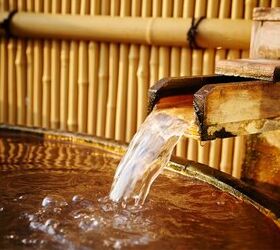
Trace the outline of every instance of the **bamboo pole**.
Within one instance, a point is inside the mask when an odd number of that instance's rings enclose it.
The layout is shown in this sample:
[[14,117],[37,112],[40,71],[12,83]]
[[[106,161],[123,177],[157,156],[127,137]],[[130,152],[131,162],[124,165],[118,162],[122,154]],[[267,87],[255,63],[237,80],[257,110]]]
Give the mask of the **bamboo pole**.
[[[203,62],[203,51],[200,49],[194,49],[192,52],[192,75],[200,75],[202,74]],[[192,139],[189,139],[188,145],[188,149],[187,158],[194,161],[201,160],[201,157],[198,157],[198,150],[200,150],[199,155],[201,155],[201,151],[202,151],[198,144],[196,140]],[[194,13],[194,18],[198,18],[205,15],[206,11],[206,1],[204,0],[199,0],[201,1],[196,1],[196,3]]]
[[[48,39],[44,41],[43,54],[43,74],[42,81],[43,85],[42,94],[42,126],[46,128],[50,128],[50,102],[51,82],[51,43]],[[44,4],[44,13],[50,13],[51,11],[51,2],[49,1],[45,1]]]
[[[138,102],[137,109],[137,129],[138,129],[145,119],[147,114],[148,95],[149,81],[149,63],[150,49],[149,47],[145,45],[141,45],[140,47],[139,58],[139,63],[137,73],[137,104]],[[152,6],[150,1],[148,0],[144,0],[142,3],[142,12],[141,16],[143,17],[147,17],[151,16]]]
[[[175,77],[180,75],[181,55],[181,48],[179,47],[173,47],[171,48],[170,63],[170,75],[171,77]],[[173,5],[173,17],[182,17],[183,7],[183,0],[178,0],[180,1],[175,1]],[[175,149],[176,155],[179,156],[183,157],[185,152],[183,152],[183,149],[185,149],[185,145],[183,145],[187,142],[185,142],[182,137],[178,142]]]
[[[137,70],[139,62],[139,46],[137,45],[131,44],[130,46],[128,59],[129,57],[128,72],[128,77],[127,100],[127,109],[126,124],[126,128],[125,141],[128,142],[130,141],[136,130],[137,122],[137,84],[138,86],[137,77]],[[141,8],[141,3],[142,2],[133,0],[132,2],[131,9],[131,15],[132,17],[136,17],[140,16]]]
[[[220,165],[221,155],[221,147],[222,141],[221,139],[217,139],[210,142],[209,162],[209,166],[210,166],[214,168],[219,169]],[[219,50],[216,50],[215,59],[216,62],[220,60],[226,59],[226,50],[221,49],[217,49]]]
[[[77,66],[78,58],[78,42],[74,41],[71,41],[70,45],[69,62],[69,90],[68,115],[67,124],[68,130],[73,131],[77,131],[78,125],[78,118],[77,114],[78,110],[78,70]],[[71,2],[71,15],[75,15],[75,14],[79,13],[80,4],[80,0],[76,0]]]
[[[43,70],[42,66],[43,56],[43,42],[40,40],[36,40],[33,42],[34,64],[34,76],[33,81],[34,85],[33,94],[33,119],[34,125],[39,127],[42,126],[42,78]],[[43,2],[41,1],[35,1],[35,6],[34,4],[35,12],[42,12],[43,10]]]
[[[51,110],[50,127],[53,129],[58,129],[60,125],[60,104],[60,71],[60,42],[56,40],[53,40],[51,46]],[[55,14],[59,13],[61,9],[61,0],[57,0],[52,2],[52,13]]]
[[280,7],[280,1],[278,0],[271,0],[271,6],[272,8],[276,7]]
[[[108,138],[113,139],[115,136],[115,128],[116,106],[117,97],[118,79],[118,74],[119,52],[119,48],[118,44],[114,43],[110,43],[109,48],[109,73],[108,92],[107,113],[106,120],[106,124],[105,137]],[[111,8],[110,12],[111,16],[117,16],[119,15],[120,7],[120,1],[118,0],[116,1],[112,1],[111,4]]]
[[[16,79],[16,68],[15,64],[16,52],[16,40],[12,38],[11,37],[8,41],[8,47],[7,45],[8,53],[8,122],[11,124],[16,124],[17,122],[17,89],[16,84],[17,86]],[[17,9],[17,4],[14,0],[9,0],[9,9],[13,10]]]
[[[16,74],[17,96],[17,124],[24,125],[25,125],[26,121],[26,105],[25,107],[26,92],[26,50],[25,52],[26,46],[24,40],[17,40],[16,59],[15,58],[16,70]],[[19,0],[18,3],[18,11],[22,11],[26,10],[26,2],[23,0]]]
[[[91,41],[89,44],[89,85],[88,106],[88,117],[87,132],[90,134],[96,135],[97,114],[97,110],[98,88],[98,77],[99,55],[99,44],[95,42]],[[91,2],[90,11],[90,15],[92,16],[96,15],[100,13],[100,6],[101,4],[99,0],[95,0],[97,1]]]
[[[239,136],[234,139],[233,161],[232,171],[232,175],[237,178],[241,178],[242,166],[246,149],[246,144],[245,137],[243,136]],[[252,17],[253,10],[257,5],[258,4],[256,0],[252,0],[250,1],[246,1],[244,14],[244,18],[247,19],[251,19]],[[241,54],[242,58],[248,58],[249,56],[249,52],[250,51],[246,50],[241,52],[243,53]],[[240,17],[241,15],[242,14],[237,15]]]
[[[79,44],[79,60],[78,87],[78,132],[86,132],[87,130],[86,125],[87,127],[87,117],[88,95],[88,87],[89,83],[88,70],[88,43],[84,41],[80,41]],[[81,3],[81,9],[80,13],[82,15],[80,16],[89,14],[89,0],[82,0]]]
[[[150,86],[154,85],[159,79],[159,50],[158,46],[153,46],[151,47],[150,58],[150,63],[149,61],[150,69]],[[152,3],[152,17],[155,18],[159,17],[161,16],[162,8],[162,0],[154,0]]]
[[[213,49],[207,49],[204,51],[203,58],[203,67],[202,74],[205,75],[209,75],[214,73],[215,65],[215,50]],[[209,164],[210,152],[210,146],[216,146],[215,142],[211,144],[211,142],[205,142],[202,148],[199,144],[198,149],[198,161],[204,164]],[[217,18],[218,16],[218,9],[219,11],[218,1],[213,0],[209,0],[207,3],[206,17],[209,18]]]
[[[74,15],[53,15],[19,12],[13,17],[11,28],[13,34],[19,37],[25,37],[80,40],[92,40],[104,42],[116,42],[142,44],[166,46],[189,46],[186,37],[186,32],[191,26],[192,19],[174,18],[144,18],[99,16],[94,17]],[[235,49],[248,49],[250,40],[251,28],[252,21],[239,19],[233,20],[206,19],[199,25],[197,39],[197,44],[202,48],[212,48],[221,47]],[[0,16],[1,21],[9,14],[3,11]],[[172,36],[169,35],[172,30]]]
[[[218,169],[220,168],[221,154],[221,149],[222,141],[221,139],[217,139],[215,140],[210,142],[209,162],[209,166]],[[222,0],[220,3],[219,14],[218,14],[220,19],[228,18],[230,14],[230,0]],[[216,49],[215,60],[216,61],[218,61],[226,58],[226,55],[227,51],[223,49],[218,49],[217,51]]]
[[270,7],[270,0],[259,0],[259,7]]
[[[100,136],[105,137],[106,115],[107,102],[108,94],[108,90],[109,68],[109,47],[108,43],[101,42],[100,47],[100,56],[98,78],[98,91],[97,112],[97,128],[96,132],[97,136]],[[109,15],[110,11],[110,3],[108,0],[106,1],[102,1],[101,10],[101,14],[104,15]]]
[[[125,139],[125,132],[126,128],[125,126],[126,108],[127,92],[128,70],[127,66],[128,64],[128,56],[129,48],[127,44],[121,44],[120,47],[119,67],[118,82],[117,103],[116,116],[115,139],[118,140],[124,141]],[[120,16],[122,17],[130,15],[130,2],[129,0],[125,0],[121,2]]]
[[[234,140],[233,138],[223,139],[222,144],[221,158],[220,167],[221,171],[228,173],[228,174],[232,174],[233,162],[233,154]],[[231,18],[234,19],[241,18],[243,14],[243,1],[241,0],[234,0],[232,1],[231,14]],[[227,59],[231,59],[240,58],[240,51],[238,50],[229,50],[228,52]]]
[[[8,61],[7,55],[8,57],[7,52],[6,47],[7,49],[7,43],[6,39],[2,38],[1,37],[0,44],[0,90],[1,88],[0,95],[0,122],[5,123],[9,122],[8,121],[8,93],[8,77],[7,75],[8,71],[7,64],[8,66],[7,59]],[[8,2],[4,0],[1,0],[0,11],[7,11],[8,9]]]
[[[30,40],[27,40],[26,50],[27,64],[27,108],[26,106],[27,114],[26,112],[27,120],[27,126],[33,126],[33,106],[34,108],[33,101],[34,79],[33,80],[34,71],[34,67],[33,44],[33,40],[29,39]],[[29,12],[33,12],[35,7],[34,6],[34,1],[30,0],[32,1],[27,1],[27,11]]]
[[[241,177],[242,165],[245,153],[245,146],[246,148],[245,141],[245,137],[243,136],[239,136],[234,139],[233,163],[232,168],[232,175],[235,177],[239,178]],[[245,5],[244,18],[247,19],[251,19],[252,17],[253,10],[257,5],[257,1],[251,0],[252,1],[247,1]],[[246,51],[242,51],[242,58],[246,58],[249,57],[249,53],[246,49]]]
[[[60,65],[61,69],[60,82],[60,129],[65,130],[67,129],[68,102],[69,82],[69,42],[64,40],[61,43]],[[70,12],[71,6],[71,2],[68,0],[62,0],[62,2],[61,7],[62,5],[61,12],[63,14],[69,14]]]
[[[191,74],[192,56],[192,52],[189,48],[183,47],[181,50],[181,59],[180,72],[180,76],[190,76]],[[194,11],[195,1],[193,0],[185,0],[183,4],[183,18],[188,18],[193,16],[194,15]],[[188,147],[187,149],[188,142],[187,138],[183,137],[182,137],[178,143],[177,146],[176,152],[178,156],[186,158],[187,157]]]
[[[166,46],[160,46],[159,49],[159,79],[166,77],[168,77],[170,74],[170,48]],[[162,17],[167,18],[165,17],[170,17],[172,12],[172,1],[170,0],[163,0],[162,3]]]

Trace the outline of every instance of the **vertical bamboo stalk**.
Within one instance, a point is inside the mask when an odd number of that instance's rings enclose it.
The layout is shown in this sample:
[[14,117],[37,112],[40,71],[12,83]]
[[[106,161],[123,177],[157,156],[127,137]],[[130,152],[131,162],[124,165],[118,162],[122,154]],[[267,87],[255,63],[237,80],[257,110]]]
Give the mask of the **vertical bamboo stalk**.
[[[203,58],[203,67],[202,74],[205,75],[213,74],[214,73],[215,63],[215,50],[213,49],[207,49],[204,51]],[[200,144],[198,147],[198,162],[200,162],[204,164],[209,164],[210,150],[210,145],[214,146],[218,145],[217,144],[209,142],[205,142],[203,146],[203,148]],[[216,18],[218,15],[219,5],[218,7],[219,2],[214,0],[209,0],[207,3],[206,17],[209,18]]]
[[[87,132],[91,134],[96,135],[97,115],[97,110],[98,88],[98,76],[99,54],[99,44],[95,42],[91,41],[89,44],[89,78],[89,84],[88,105],[88,117]],[[100,13],[100,0],[95,0],[97,1],[91,2],[90,11],[90,15],[95,15]]]
[[[106,114],[107,100],[108,94],[108,90],[109,68],[109,47],[108,43],[101,42],[100,47],[100,56],[98,78],[98,91],[97,112],[97,128],[96,132],[97,136],[101,136],[103,137],[105,136]],[[104,15],[109,15],[110,9],[110,2],[107,0],[102,2],[101,9],[101,14]]]
[[[189,48],[183,47],[181,50],[180,74],[180,76],[190,76],[191,74],[192,56],[192,52]],[[193,0],[185,0],[183,4],[183,11],[182,15],[184,18],[188,18],[193,16],[194,15],[194,11],[195,1]],[[178,156],[186,158],[187,156],[187,149],[188,141],[186,137],[182,137],[179,141],[176,147],[176,153]]]
[[[220,167],[221,171],[231,174],[232,173],[233,163],[233,153],[234,139],[232,138],[227,138],[229,139],[224,139],[222,142],[221,160]],[[239,0],[233,0],[232,2],[231,17],[232,19],[241,18],[243,14],[243,1]],[[228,59],[232,59],[239,58],[240,56],[240,51],[236,50],[230,50],[228,53],[227,57]]]
[[[170,74],[170,48],[166,46],[160,46],[159,49],[159,79],[163,78],[164,77],[168,77]],[[170,17],[172,12],[172,1],[170,0],[163,0],[162,3],[162,17]]]
[[[43,56],[43,44],[41,40],[34,40],[33,44],[34,62],[34,76],[33,81],[34,85],[33,92],[33,121],[35,126],[42,126],[42,78],[43,70],[42,66]],[[35,12],[42,12],[43,8],[43,2],[41,1],[35,1]]]
[[[139,63],[137,73],[137,126],[137,130],[139,127],[143,122],[146,116],[147,112],[148,95],[149,81],[149,54],[150,50],[148,46],[144,45],[140,45],[139,59]],[[151,16],[151,1],[147,0],[142,1],[142,12],[141,16],[143,17],[147,17]]]
[[0,11],[8,11],[9,7],[8,5],[8,1],[4,0],[0,0]]
[[[118,140],[124,141],[125,139],[125,134],[126,126],[125,120],[126,116],[127,96],[127,92],[128,70],[128,56],[129,48],[127,44],[121,44],[120,47],[119,68],[118,83],[117,101],[116,120],[115,135],[115,139]],[[128,0],[122,0],[121,3],[120,16],[122,17],[130,15],[130,1]]]
[[[181,55],[181,48],[177,47],[173,47],[171,48],[170,59],[170,75],[171,77],[175,77],[180,75]],[[180,1],[175,1],[173,5],[173,17],[182,17],[183,5],[183,0],[178,0]],[[184,144],[187,142],[185,142],[182,137],[178,142],[174,151],[175,151],[177,156],[179,156],[183,157],[184,155],[183,149],[185,149]]]
[[[68,115],[67,124],[68,130],[73,131],[77,131],[78,125],[78,118],[77,114],[78,110],[78,69],[77,65],[78,59],[78,42],[76,41],[71,41],[70,45],[69,64],[69,93],[68,98],[69,96],[68,109]],[[80,9],[80,0],[75,0],[71,2],[71,14],[78,14]]]
[[272,8],[276,7],[280,7],[280,0],[271,0],[271,6]]
[[[43,83],[42,90],[42,126],[46,128],[50,128],[50,103],[51,83],[51,43],[48,39],[44,41],[43,50],[43,70],[42,85]],[[50,13],[51,11],[51,2],[49,1],[45,1],[44,4],[44,13]]]
[[[158,46],[153,46],[151,47],[150,58],[150,63],[149,61],[150,69],[150,86],[154,85],[159,78],[159,50]],[[162,12],[162,0],[156,0],[152,1],[152,17],[160,17]]]
[[244,160],[246,148],[246,140],[245,136],[238,136],[240,137],[236,137],[234,141],[234,151],[233,162],[233,166],[232,175],[237,178],[241,178],[242,166]]
[[[11,37],[8,41],[8,122],[11,124],[16,124],[17,122],[17,95],[16,70],[15,60],[16,58],[16,40],[12,38]],[[12,10],[16,10],[17,8],[17,4],[15,1],[11,0],[9,2],[9,9]]]
[[[126,129],[126,135],[125,139],[128,143],[131,139],[136,130],[137,122],[137,84],[138,86],[137,79],[137,70],[139,62],[139,46],[133,44],[130,46],[129,53],[128,78],[127,102],[127,106]],[[132,8],[131,15],[132,17],[136,17],[140,16],[141,6],[141,2],[139,1],[133,0],[132,3],[131,10]]]
[[[234,139],[233,160],[232,169],[232,175],[237,178],[241,178],[242,166],[246,149],[245,141],[245,137],[244,136],[240,136],[235,138]],[[251,1],[246,1],[244,14],[244,18],[247,19],[251,19],[252,17],[253,9],[258,5],[258,1],[254,0],[249,0]],[[242,51],[241,57],[244,58],[248,58],[249,56],[249,52],[247,49],[246,51]],[[240,13],[236,14],[236,17],[241,17],[242,15],[243,14]]]
[[270,7],[270,0],[259,0],[259,7]]
[[[114,43],[110,43],[109,48],[109,73],[108,92],[107,111],[106,122],[106,126],[105,137],[113,139],[115,136],[115,129],[116,107],[117,98],[118,78],[118,74],[119,52],[119,48],[118,44]],[[119,15],[120,7],[120,2],[121,1],[117,0],[111,2],[111,8],[110,12],[111,16],[117,16]]]
[[[69,42],[67,41],[62,41],[61,44],[60,65],[61,69],[60,82],[60,129],[65,130],[67,129],[68,100],[69,84]],[[70,13],[71,3],[69,0],[62,0],[61,9],[61,13],[64,14],[68,14]]]
[[[215,140],[210,142],[209,162],[209,166],[218,169],[220,168],[221,154],[221,149],[222,141],[221,139],[217,139]],[[220,2],[219,17],[219,18],[223,19],[224,18],[228,18],[230,14],[230,0],[223,0]],[[218,49],[217,51],[216,49],[215,61],[218,61],[226,58],[226,55],[227,51],[223,49]]]
[[[0,95],[0,122],[5,123],[9,122],[8,121],[8,78],[7,73],[8,75],[8,69],[7,65],[8,57],[6,47],[7,49],[7,42],[5,38],[1,38],[0,41],[0,90],[1,88]],[[7,11],[8,9],[8,2],[5,0],[1,0],[0,3],[1,3],[0,8],[1,11]]]
[[[245,2],[244,17],[244,19],[252,19],[253,9],[258,6],[258,1],[256,0],[249,0]],[[243,50],[241,53],[241,57],[244,58],[249,58],[249,50]]]
[[[16,61],[15,60],[16,68],[16,72],[17,94],[17,124],[24,125],[25,125],[26,121],[26,104],[25,100],[26,96],[26,55],[25,51],[26,47],[24,40],[19,39],[17,40]],[[25,0],[19,0],[18,3],[18,10],[21,11],[25,11],[26,9],[26,4]]]
[[7,74],[8,72],[7,68],[8,62],[7,64],[8,57],[6,47],[7,49],[7,41],[3,38],[0,43],[0,56],[1,54],[0,61],[0,89],[1,87],[0,96],[0,115],[1,113],[0,122],[6,123],[7,121],[8,123],[8,97],[7,99],[8,93],[8,78]]
[[[203,62],[203,51],[200,49],[194,49],[192,52],[192,75],[200,75],[202,74]],[[198,146],[199,146],[196,140],[190,139],[189,138],[188,144],[188,148],[187,159],[197,161],[198,159]],[[201,1],[196,1],[194,15],[195,19],[205,15],[206,11],[206,1],[204,0],[199,0]]]
[[26,121],[26,104],[25,100],[26,96],[26,61],[25,46],[25,42],[22,40],[18,40],[17,42],[17,46],[16,63],[15,61],[16,67],[16,73],[17,93],[17,124],[21,125],[25,125]]
[[[34,61],[33,50],[33,40],[29,39],[30,40],[27,40],[26,50],[27,66],[27,108],[26,106],[27,114],[26,112],[27,120],[27,125],[29,126],[33,126],[33,106],[34,108],[33,101],[34,79],[33,80],[34,70],[34,64],[33,59]],[[27,11],[32,12],[34,11],[34,0],[30,0],[32,1],[27,1]]]
[[[51,55],[51,124],[50,124],[52,129],[58,129],[59,127],[60,111],[60,80],[60,42],[56,40],[52,40]],[[55,14],[60,12],[61,6],[61,0],[57,0],[52,2],[52,13]]]
[[[78,131],[81,132],[86,132],[87,121],[87,117],[88,95],[88,87],[89,83],[88,74],[88,43],[84,41],[80,41],[79,46],[79,62],[78,69],[79,67],[78,80]],[[89,14],[89,0],[82,0],[81,3],[81,9],[80,14],[83,15]]]
[[[217,139],[210,142],[209,162],[209,166],[210,166],[214,168],[219,169],[221,156],[221,145],[222,141],[221,139]],[[216,50],[215,60],[216,62],[218,61],[226,58],[226,50],[222,49],[218,49],[220,50]]]

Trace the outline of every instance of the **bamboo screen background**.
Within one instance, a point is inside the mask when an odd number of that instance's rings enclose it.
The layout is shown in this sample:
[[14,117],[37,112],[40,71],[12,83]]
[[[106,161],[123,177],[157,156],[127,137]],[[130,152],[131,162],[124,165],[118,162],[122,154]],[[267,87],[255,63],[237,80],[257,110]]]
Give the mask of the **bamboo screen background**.
[[[110,43],[91,41],[26,40],[1,38],[0,47],[0,122],[5,123],[32,126],[81,132],[113,139],[129,142],[135,132],[146,116],[147,93],[149,87],[162,77],[173,76],[205,75],[214,73],[215,61],[222,59],[245,58],[249,56],[249,51],[217,49],[197,49],[193,50],[183,47],[173,47]],[[89,15],[136,16],[151,17],[198,17],[203,16],[214,18],[235,18],[251,19],[253,8],[258,6],[271,7],[280,7],[280,1],[271,0],[173,0],[91,0],[0,0],[0,11],[14,10],[34,12]],[[202,144],[194,140],[183,138],[176,147],[176,154],[185,158],[207,164],[237,177],[240,177],[242,158],[244,154],[244,137],[233,138],[213,141]]]

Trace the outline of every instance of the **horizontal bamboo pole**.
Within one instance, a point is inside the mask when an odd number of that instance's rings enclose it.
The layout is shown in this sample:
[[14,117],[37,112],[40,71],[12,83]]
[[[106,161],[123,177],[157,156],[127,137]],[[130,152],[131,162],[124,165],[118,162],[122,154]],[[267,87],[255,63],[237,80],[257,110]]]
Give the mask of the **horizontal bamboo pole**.
[[[16,36],[23,37],[52,38],[65,39],[94,40],[106,42],[112,42],[135,43],[155,45],[187,46],[186,33],[189,29],[191,25],[191,18],[177,18],[137,17],[88,16],[51,14],[46,14],[19,12],[13,17],[11,24],[11,33]],[[213,48],[220,47],[234,49],[249,49],[251,26],[252,21],[239,19],[234,20],[226,19],[214,19],[206,19],[201,22],[198,28],[197,43],[201,48]],[[9,13],[3,11],[0,15],[0,20],[3,20]],[[172,37],[169,33],[172,32]]]

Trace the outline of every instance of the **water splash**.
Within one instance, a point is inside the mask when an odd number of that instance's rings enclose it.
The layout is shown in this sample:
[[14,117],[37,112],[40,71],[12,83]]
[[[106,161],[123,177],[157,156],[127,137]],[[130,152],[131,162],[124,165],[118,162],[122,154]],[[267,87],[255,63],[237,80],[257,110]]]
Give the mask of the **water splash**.
[[127,152],[121,161],[116,171],[110,194],[110,199],[116,202],[123,200],[125,205],[132,199],[135,203],[135,205],[143,204],[149,192],[151,185],[156,178],[170,159],[173,150],[179,139],[183,134],[187,127],[187,123],[173,115],[168,114],[163,111],[153,111],[146,119],[132,140],[130,144]]

